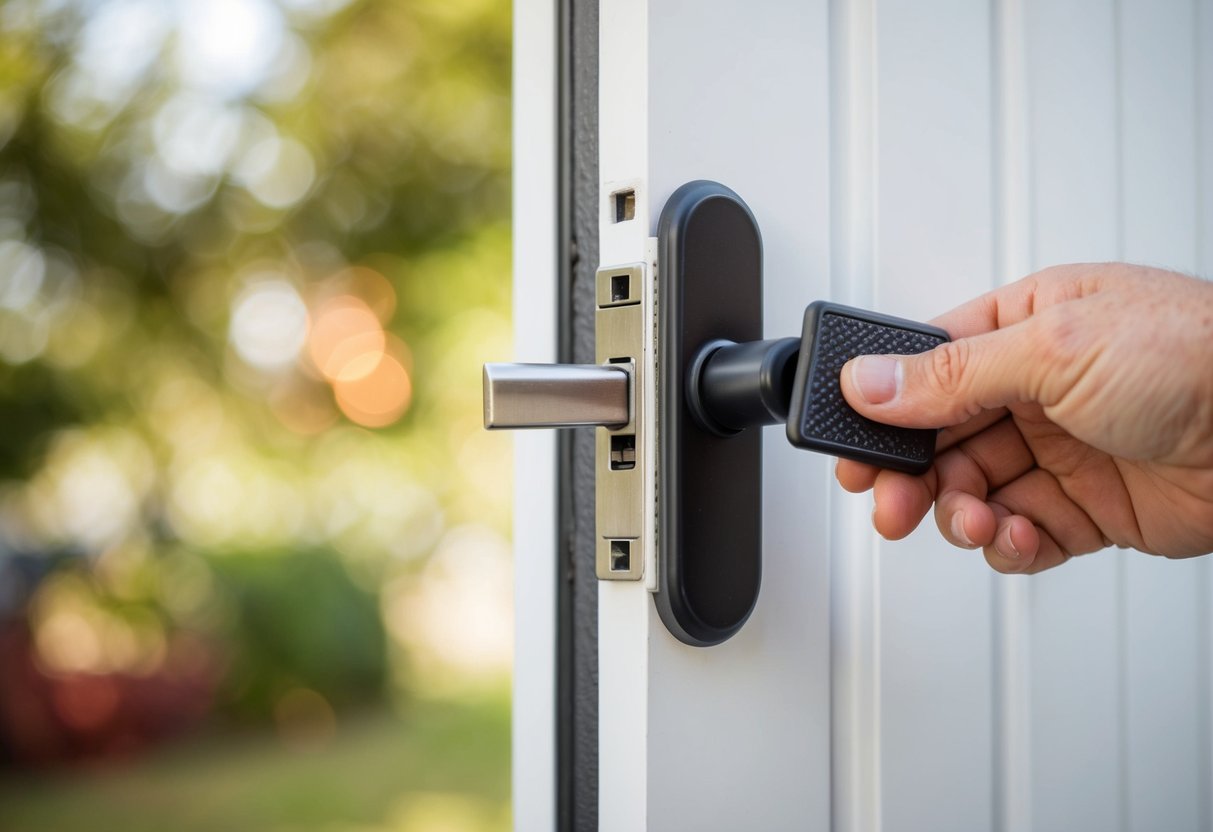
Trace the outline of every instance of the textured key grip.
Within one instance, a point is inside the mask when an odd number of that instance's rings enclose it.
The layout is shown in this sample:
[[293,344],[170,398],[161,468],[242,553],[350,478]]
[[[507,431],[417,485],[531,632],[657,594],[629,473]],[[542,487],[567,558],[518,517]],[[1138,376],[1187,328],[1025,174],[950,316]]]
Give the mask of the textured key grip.
[[839,382],[840,372],[847,360],[863,354],[914,354],[927,351],[950,339],[946,332],[936,327],[818,300],[806,308],[800,352],[787,423],[787,436],[794,446],[920,475],[932,465],[937,431],[896,427],[878,423],[861,416],[845,402]]

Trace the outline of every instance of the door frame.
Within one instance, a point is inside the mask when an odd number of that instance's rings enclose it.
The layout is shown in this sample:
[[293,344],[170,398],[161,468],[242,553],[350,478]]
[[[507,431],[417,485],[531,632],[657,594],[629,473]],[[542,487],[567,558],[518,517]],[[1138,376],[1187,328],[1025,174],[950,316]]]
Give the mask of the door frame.
[[[557,438],[553,431],[521,431],[514,434],[513,523],[514,569],[514,661],[512,691],[512,808],[515,829],[556,829],[557,727],[555,718],[557,697],[557,551],[558,499]],[[513,308],[515,361],[548,363],[557,361],[558,215],[559,210],[557,154],[559,125],[557,102],[558,52],[558,15],[555,1],[518,0],[513,9]]]
[[[598,719],[597,594],[592,535],[578,532],[594,526],[593,439],[592,431],[523,431],[516,434],[514,490],[515,626],[512,763],[514,828],[520,829],[598,830]],[[597,262],[598,0],[516,0],[513,12],[513,295],[516,361],[593,363],[593,280]]]

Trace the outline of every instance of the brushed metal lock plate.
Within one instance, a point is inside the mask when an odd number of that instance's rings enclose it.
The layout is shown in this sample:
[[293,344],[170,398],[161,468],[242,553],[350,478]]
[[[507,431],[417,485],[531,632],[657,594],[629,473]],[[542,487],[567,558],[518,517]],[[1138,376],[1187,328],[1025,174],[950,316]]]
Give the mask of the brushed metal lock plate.
[[625,425],[596,430],[596,575],[601,580],[639,580],[643,578],[649,540],[645,526],[646,478],[651,476],[649,463],[648,408],[644,395],[650,372],[645,347],[646,318],[651,316],[645,263],[600,268],[596,276],[596,361],[601,366],[627,368],[629,377],[630,419]]
[[601,268],[596,276],[596,363],[584,365],[488,363],[483,368],[484,425],[486,429],[557,428],[595,427],[596,540],[595,555],[597,578],[609,581],[638,581],[650,574],[649,589],[656,588],[651,567],[655,554],[655,429],[654,295],[651,280],[654,243],[645,251],[649,261]]

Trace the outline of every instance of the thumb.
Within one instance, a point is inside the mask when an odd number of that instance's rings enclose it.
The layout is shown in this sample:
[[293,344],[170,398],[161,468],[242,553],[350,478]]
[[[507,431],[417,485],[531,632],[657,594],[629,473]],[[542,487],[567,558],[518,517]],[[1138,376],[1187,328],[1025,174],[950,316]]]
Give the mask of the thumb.
[[846,362],[839,378],[846,401],[862,415],[879,422],[913,428],[939,428],[959,424],[983,410],[999,408],[1018,401],[1036,401],[1046,372],[1045,360],[1026,321],[1011,327],[949,342],[921,354],[861,356]]

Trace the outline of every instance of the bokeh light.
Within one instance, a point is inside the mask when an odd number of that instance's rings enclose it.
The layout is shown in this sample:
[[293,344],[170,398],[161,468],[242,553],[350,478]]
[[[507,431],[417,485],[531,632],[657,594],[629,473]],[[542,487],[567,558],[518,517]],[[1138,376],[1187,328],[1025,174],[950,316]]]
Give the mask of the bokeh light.
[[412,382],[401,361],[393,355],[380,353],[377,360],[366,371],[369,356],[365,354],[346,365],[352,369],[350,376],[342,373],[334,380],[334,390],[337,401],[343,413],[353,421],[367,427],[381,427],[389,425],[398,420],[408,407],[412,396]]
[[[509,7],[489,0],[7,0],[0,16],[0,829],[70,828],[407,830],[508,828],[509,673],[511,656],[509,441],[482,433],[478,420],[478,363],[509,355]],[[101,768],[107,785],[79,789],[80,773]]]
[[220,96],[235,96],[250,92],[265,78],[276,59],[282,43],[284,22],[277,6],[268,0],[178,0],[178,38],[177,59],[181,82],[184,86],[204,90]]
[[298,293],[288,281],[271,275],[258,275],[233,303],[230,335],[233,345],[242,358],[258,368],[269,370],[280,369],[294,363],[307,337],[308,317],[306,308]]
[[383,355],[386,345],[386,336],[379,319],[366,303],[354,295],[341,295],[323,301],[315,311],[315,321],[309,337],[309,354],[320,374],[330,382],[342,378],[354,379],[371,371]]
[[293,139],[276,136],[268,136],[255,144],[246,152],[234,171],[235,178],[242,183],[257,200],[271,208],[286,208],[301,199],[312,185],[315,173],[315,166],[311,155],[301,143]]

